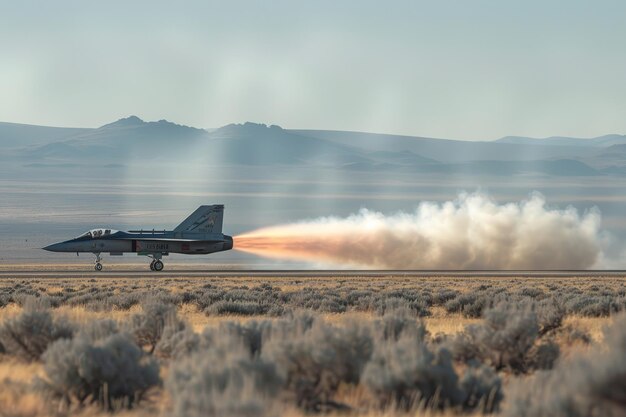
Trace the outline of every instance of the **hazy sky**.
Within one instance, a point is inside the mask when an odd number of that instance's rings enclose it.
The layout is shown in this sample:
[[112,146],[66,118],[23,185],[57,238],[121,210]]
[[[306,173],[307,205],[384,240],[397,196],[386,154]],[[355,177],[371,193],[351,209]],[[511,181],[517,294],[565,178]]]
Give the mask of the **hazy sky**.
[[506,135],[548,136],[552,135],[593,136],[609,133],[626,133],[626,1],[533,0],[383,1],[184,1],[7,1],[0,1],[0,121],[70,126],[98,126],[133,113],[147,120],[165,119],[199,127],[216,127],[233,122],[254,121],[294,128],[355,130],[467,139],[493,139]]

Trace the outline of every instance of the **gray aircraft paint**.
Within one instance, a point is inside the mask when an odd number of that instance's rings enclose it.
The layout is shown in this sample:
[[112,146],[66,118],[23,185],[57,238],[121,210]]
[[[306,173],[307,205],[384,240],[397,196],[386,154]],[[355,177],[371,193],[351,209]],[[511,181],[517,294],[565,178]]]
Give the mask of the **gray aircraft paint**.
[[172,253],[176,253],[192,255],[203,255],[233,249],[233,238],[222,233],[224,205],[205,205],[200,207],[172,231],[150,231],[138,230],[125,232],[108,229],[93,229],[76,238],[53,244],[42,248],[47,251],[58,252],[96,253],[96,269],[100,263],[100,253],[106,253],[116,256],[125,253],[134,253],[151,257],[156,261]]

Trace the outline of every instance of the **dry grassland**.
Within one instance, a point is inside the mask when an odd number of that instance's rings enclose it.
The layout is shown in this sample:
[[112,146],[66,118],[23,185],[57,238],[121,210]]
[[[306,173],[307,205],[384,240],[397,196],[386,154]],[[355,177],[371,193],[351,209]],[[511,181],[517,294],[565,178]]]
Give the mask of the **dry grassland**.
[[[139,416],[268,415],[301,416],[315,414],[370,416],[429,415],[567,415],[567,407],[600,410],[607,415],[621,415],[625,410],[610,398],[594,398],[590,393],[607,389],[600,373],[612,368],[621,373],[622,364],[586,365],[598,351],[620,353],[626,346],[615,342],[626,329],[616,317],[626,308],[626,280],[622,278],[401,278],[170,278],[166,276],[147,279],[113,278],[91,279],[0,279],[0,405],[0,416]],[[156,377],[138,376],[122,394],[112,394],[114,382],[101,375],[85,377],[64,361],[73,362],[69,351],[84,352],[83,361],[99,348],[95,361],[110,350],[124,356],[136,346],[141,350],[139,362],[156,367]],[[537,375],[552,374],[573,382],[548,404],[527,386],[550,390],[552,381]],[[588,388],[577,374],[568,374],[577,367],[603,367]],[[23,344],[37,344],[35,332],[49,335],[40,353],[29,356]],[[88,331],[104,321],[115,322],[115,330]],[[51,372],[79,373],[55,380]],[[84,386],[96,387],[81,399]],[[626,383],[626,373],[616,380],[610,384]],[[527,413],[519,409],[522,402],[529,401]],[[119,374],[125,372],[130,363],[115,371]],[[606,336],[606,328],[612,328],[613,336]],[[154,381],[142,386],[141,378]],[[258,335],[258,349],[252,335]]]

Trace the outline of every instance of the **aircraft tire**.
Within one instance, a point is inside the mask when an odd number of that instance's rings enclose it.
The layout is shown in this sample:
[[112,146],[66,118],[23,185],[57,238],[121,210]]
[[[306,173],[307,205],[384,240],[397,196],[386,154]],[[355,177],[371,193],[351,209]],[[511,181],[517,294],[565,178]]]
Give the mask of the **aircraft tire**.
[[156,270],[154,269],[154,265],[155,261],[153,259],[150,264],[150,270],[152,271]]
[[100,264],[99,262],[95,264],[94,269],[99,272],[102,271],[103,267],[101,263]]
[[164,266],[163,262],[159,260],[158,260],[156,261],[155,261],[153,266],[154,270],[158,272],[163,270]]

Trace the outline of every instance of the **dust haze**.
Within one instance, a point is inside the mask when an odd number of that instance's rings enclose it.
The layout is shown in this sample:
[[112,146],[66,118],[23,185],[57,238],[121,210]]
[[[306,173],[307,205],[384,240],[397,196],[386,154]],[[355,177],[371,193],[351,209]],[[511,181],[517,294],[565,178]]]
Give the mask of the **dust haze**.
[[549,207],[541,194],[533,194],[526,200],[516,203],[499,204],[485,193],[459,194],[455,200],[442,203],[422,202],[412,213],[401,212],[389,215],[364,209],[348,217],[324,217],[264,228],[235,237],[235,249],[271,258],[297,260],[320,264],[348,267],[395,269],[585,269],[603,267],[606,260],[603,249],[609,236],[601,229],[601,217],[599,209],[592,209],[581,214],[573,207],[562,209]]

